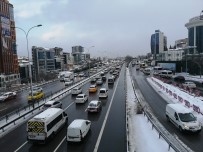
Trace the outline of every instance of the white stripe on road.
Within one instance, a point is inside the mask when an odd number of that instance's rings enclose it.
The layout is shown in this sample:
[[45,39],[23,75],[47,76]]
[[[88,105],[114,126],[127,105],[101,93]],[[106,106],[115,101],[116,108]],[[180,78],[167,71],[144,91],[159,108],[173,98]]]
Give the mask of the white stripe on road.
[[114,91],[112,96],[111,101],[106,114],[103,124],[98,137],[95,147],[93,152],[97,152],[97,150],[98,150],[102,135],[103,135],[103,132],[108,118],[110,110],[113,100],[117,86],[119,81],[118,80]]
[[26,142],[22,144],[19,148],[14,151],[15,152],[19,151],[24,145],[28,143],[28,141],[26,141]]
[[[19,151],[24,145],[28,143],[28,141],[26,141],[26,142],[22,144],[19,148],[14,151],[15,152]],[[67,110],[70,106],[74,104],[74,102],[73,102],[65,109],[64,110],[64,111]],[[59,145],[65,140],[64,138]],[[56,151],[59,146],[55,149]],[[63,137],[66,138],[66,137],[67,136]]]
[[55,149],[53,152],[56,152],[64,141],[65,141],[66,137],[66,135]]

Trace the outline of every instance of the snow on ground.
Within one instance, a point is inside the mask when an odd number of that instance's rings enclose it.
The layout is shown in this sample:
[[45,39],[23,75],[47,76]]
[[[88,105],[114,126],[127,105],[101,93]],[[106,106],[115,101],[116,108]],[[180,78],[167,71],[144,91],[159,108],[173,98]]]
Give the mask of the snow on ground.
[[159,140],[159,137],[157,132],[154,128],[152,131],[152,126],[150,122],[148,122],[146,116],[145,118],[143,114],[136,114],[137,100],[135,96],[133,88],[133,84],[130,76],[129,69],[126,70],[127,92],[127,112],[128,116],[129,136],[129,151],[132,152],[174,152],[173,148],[168,151],[168,145],[165,141],[165,140],[161,138]]
[[153,77],[150,77],[146,79],[148,80],[148,81],[154,89],[155,90],[169,103],[175,103],[180,104],[187,108],[191,110],[192,112],[197,118],[201,123],[203,126],[203,101],[199,99],[201,98],[196,96],[195,96],[184,91],[179,88],[169,84],[167,84],[158,79]]

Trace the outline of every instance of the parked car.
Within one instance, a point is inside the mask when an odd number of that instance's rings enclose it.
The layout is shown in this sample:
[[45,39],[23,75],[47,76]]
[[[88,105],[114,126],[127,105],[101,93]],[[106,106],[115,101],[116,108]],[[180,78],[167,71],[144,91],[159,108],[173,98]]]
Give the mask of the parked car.
[[67,139],[65,139],[69,142],[81,142],[85,137],[89,131],[91,126],[91,121],[87,120],[80,119],[76,119],[68,126],[67,131],[67,137],[66,135]]
[[87,111],[90,112],[97,112],[101,111],[102,107],[101,102],[102,101],[94,100],[90,102],[87,108]]
[[193,82],[188,82],[190,81],[182,83],[183,86],[190,88],[196,88],[196,84]]
[[50,100],[46,102],[43,107],[44,110],[50,108],[62,108],[62,102],[60,101]]
[[72,95],[77,95],[81,93],[82,93],[82,88],[80,87],[76,87],[72,89],[71,92]]
[[99,98],[107,98],[108,96],[108,90],[105,88],[101,88],[99,92]]
[[27,99],[29,100],[27,101],[33,101],[38,100],[44,97],[44,93],[42,92],[34,91],[33,94],[33,96],[30,92],[29,95]]
[[17,94],[16,96],[16,92],[5,92],[7,93],[3,93],[0,97],[0,101],[3,101],[11,99],[16,98]]
[[89,92],[92,93],[97,92],[97,86],[95,85],[91,85],[89,88]]
[[97,85],[102,85],[103,83],[102,79],[98,79],[96,82]]
[[84,102],[88,101],[88,96],[85,94],[78,94],[76,98],[75,103],[86,103]]

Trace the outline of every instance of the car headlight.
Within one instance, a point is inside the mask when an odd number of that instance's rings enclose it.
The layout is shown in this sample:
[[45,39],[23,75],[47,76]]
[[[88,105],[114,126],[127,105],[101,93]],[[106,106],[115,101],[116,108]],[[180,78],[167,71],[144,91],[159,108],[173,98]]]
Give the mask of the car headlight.
[[189,127],[185,124],[183,124],[183,126],[185,129],[189,129]]

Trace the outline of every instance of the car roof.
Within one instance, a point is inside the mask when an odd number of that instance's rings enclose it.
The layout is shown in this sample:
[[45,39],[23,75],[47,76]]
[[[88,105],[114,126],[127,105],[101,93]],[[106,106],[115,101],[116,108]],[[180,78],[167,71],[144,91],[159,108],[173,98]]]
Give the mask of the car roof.
[[84,96],[86,94],[79,94],[76,96]]
[[70,128],[81,128],[81,127],[84,122],[88,121],[89,120],[80,119],[76,119],[67,127]]
[[52,104],[56,101],[54,100],[50,100],[45,103],[46,104]]
[[108,90],[106,88],[102,88],[99,90]]
[[101,101],[96,100],[93,100],[89,103],[96,104]]
[[96,87],[96,85],[90,85],[90,87]]

